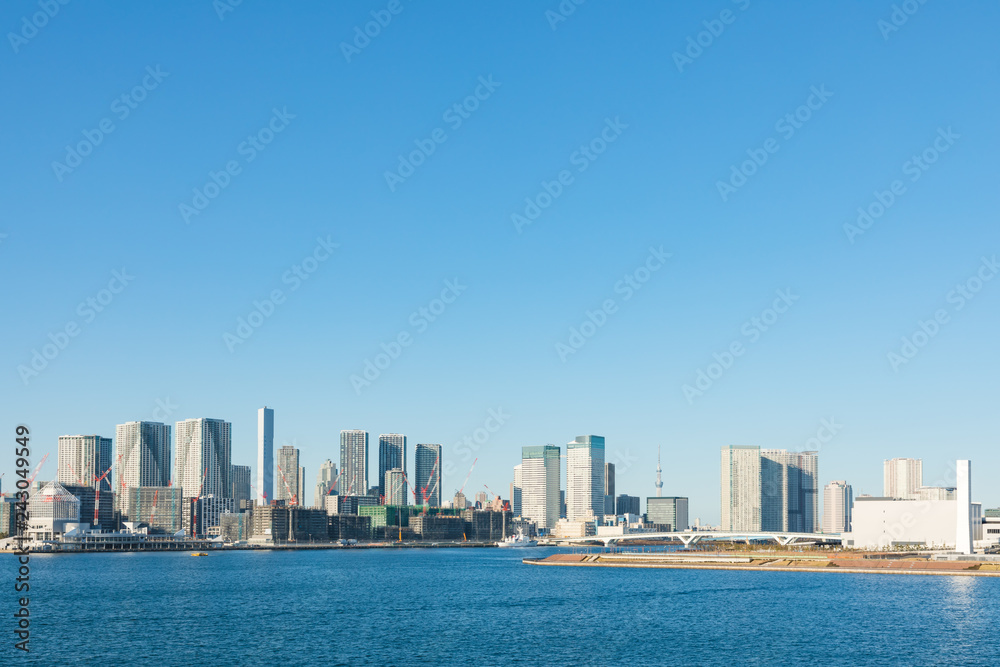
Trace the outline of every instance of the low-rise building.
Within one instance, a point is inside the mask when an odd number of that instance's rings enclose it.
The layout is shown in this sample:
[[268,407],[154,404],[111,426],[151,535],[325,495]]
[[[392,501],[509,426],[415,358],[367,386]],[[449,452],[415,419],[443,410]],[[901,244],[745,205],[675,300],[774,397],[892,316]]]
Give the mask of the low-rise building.
[[957,500],[900,500],[888,498],[858,496],[855,500],[852,513],[851,532],[843,534],[843,546],[860,549],[889,549],[907,547],[930,548],[956,548]]
[[417,537],[424,540],[459,540],[463,538],[466,523],[462,517],[427,514],[411,517],[410,526]]

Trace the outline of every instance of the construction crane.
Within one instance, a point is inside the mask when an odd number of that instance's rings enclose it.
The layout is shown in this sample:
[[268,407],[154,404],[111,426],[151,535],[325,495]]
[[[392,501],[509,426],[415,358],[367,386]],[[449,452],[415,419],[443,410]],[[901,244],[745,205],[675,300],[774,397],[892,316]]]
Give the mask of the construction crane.
[[478,461],[478,456],[474,461],[461,487],[458,492],[458,494],[463,494],[465,486],[466,486],[476,465]]
[[40,471],[42,467],[46,461],[50,453],[46,453],[41,460],[28,480],[28,484],[29,488]]
[[95,474],[93,475],[95,484],[95,502],[93,526],[96,528],[99,524],[98,512],[99,508],[100,491],[102,483],[114,467],[114,462],[102,475],[98,476]]
[[298,505],[297,493],[293,494],[282,470],[280,465],[276,465],[277,469],[285,486],[288,497],[291,501],[291,505]]
[[150,514],[149,519],[149,523],[150,527],[152,527],[155,514],[157,506],[158,494],[158,487],[154,493],[153,505]]

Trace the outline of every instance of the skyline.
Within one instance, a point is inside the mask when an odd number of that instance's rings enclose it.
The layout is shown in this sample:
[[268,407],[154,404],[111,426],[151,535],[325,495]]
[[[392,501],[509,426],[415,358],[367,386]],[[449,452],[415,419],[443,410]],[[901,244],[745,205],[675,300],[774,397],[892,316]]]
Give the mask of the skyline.
[[[897,30],[885,30],[893,5],[778,7],[743,1],[702,7],[581,5],[562,22],[546,15],[557,3],[528,7],[407,4],[358,54],[342,48],[385,2],[355,6],[237,7],[220,17],[209,2],[164,8],[66,4],[37,34],[9,51],[8,84],[26,101],[5,111],[10,132],[0,235],[0,274],[7,285],[0,396],[6,432],[23,422],[33,431],[33,464],[52,453],[39,479],[55,479],[57,438],[69,434],[113,435],[116,424],[208,417],[231,422],[233,462],[256,467],[256,408],[275,407],[274,447],[297,446],[309,488],[324,459],[340,462],[337,434],[352,427],[444,446],[443,498],[450,496],[479,457],[467,490],[507,489],[523,447],[565,443],[580,433],[602,433],[620,492],[654,497],[657,448],[662,447],[663,495],[690,497],[692,520],[719,521],[718,449],[725,445],[820,451],[819,485],[845,479],[856,495],[882,492],[882,460],[922,458],[928,485],[946,477],[955,458],[974,459],[981,472],[1000,467],[995,409],[1000,288],[991,276],[999,248],[995,105],[1000,100],[992,33],[1000,7],[926,3]],[[52,166],[99,129],[102,140],[68,172]],[[689,46],[725,9],[736,18],[699,51]],[[0,24],[15,32],[37,3],[0,7]],[[1000,506],[1000,491],[979,483],[973,494],[988,507]],[[0,457],[0,472],[13,479],[13,459]],[[369,485],[379,468],[368,458]]]

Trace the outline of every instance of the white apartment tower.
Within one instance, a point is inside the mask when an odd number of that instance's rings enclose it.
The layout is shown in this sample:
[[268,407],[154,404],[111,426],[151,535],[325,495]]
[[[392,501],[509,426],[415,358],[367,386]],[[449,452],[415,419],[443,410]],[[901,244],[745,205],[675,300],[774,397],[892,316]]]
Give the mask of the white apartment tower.
[[922,459],[895,458],[884,461],[884,476],[883,497],[905,500],[911,500],[918,499],[918,490],[922,485]]
[[231,424],[223,420],[206,418],[197,418],[176,422],[176,478],[175,485],[183,488],[183,498],[214,496],[217,499],[230,498],[233,490],[230,479],[232,466],[231,461]]
[[822,532],[828,534],[834,534],[850,532],[853,497],[852,487],[844,481],[833,481],[824,487],[823,510],[823,517]]
[[552,530],[560,518],[560,447],[553,445],[522,447],[521,479],[522,497],[522,517],[535,522],[539,529]]
[[721,452],[721,530],[726,531],[749,531],[756,532],[761,530],[761,455],[759,447],[736,446],[724,446]]
[[605,506],[605,440],[603,436],[588,435],[577,437],[567,444],[567,485],[566,490],[567,520],[574,521],[603,517]]
[[368,489],[368,433],[362,430],[342,430],[340,436],[340,461],[341,477],[339,485],[339,493],[343,496],[358,496],[367,495]]
[[273,422],[274,410],[266,407],[259,408],[257,421],[258,431],[257,463],[257,504],[266,505],[274,498],[273,491],[274,454],[273,449]]
[[112,439],[94,435],[67,435],[58,437],[58,451],[57,480],[60,484],[83,486],[97,489],[97,480],[103,477],[100,484],[101,491],[110,492],[112,488],[111,474],[105,475],[112,465],[113,454],[112,449],[113,444]]

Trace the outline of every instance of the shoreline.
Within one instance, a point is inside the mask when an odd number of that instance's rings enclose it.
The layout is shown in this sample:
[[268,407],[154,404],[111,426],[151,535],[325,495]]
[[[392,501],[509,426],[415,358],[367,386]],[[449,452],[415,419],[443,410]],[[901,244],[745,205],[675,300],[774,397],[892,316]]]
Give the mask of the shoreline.
[[[560,554],[543,558],[522,558],[522,564],[541,566],[568,567],[628,568],[748,571],[759,572],[810,572],[860,574],[891,574],[916,575],[1000,577],[1000,567],[991,563],[995,569],[981,570],[982,562],[964,562],[919,560],[904,561],[911,567],[898,567],[903,561],[871,560],[872,566],[838,565],[835,560],[802,559],[783,564],[786,559],[776,559],[769,562],[757,563],[748,558],[746,563],[697,561],[685,562],[676,558],[610,559],[605,555],[577,555]],[[793,566],[792,562],[803,563]]]
[[[292,544],[270,545],[227,545],[223,546],[206,544],[190,545],[174,545],[160,548],[88,549],[54,549],[50,550],[34,549],[27,551],[28,555],[108,554],[167,553],[201,552],[214,553],[237,551],[303,551],[326,550],[419,549],[472,548],[498,548],[496,543],[483,542],[469,543],[438,543],[434,544],[406,543],[373,543],[345,545],[329,543],[296,545]],[[23,555],[25,553],[14,550],[0,550],[0,554]]]

